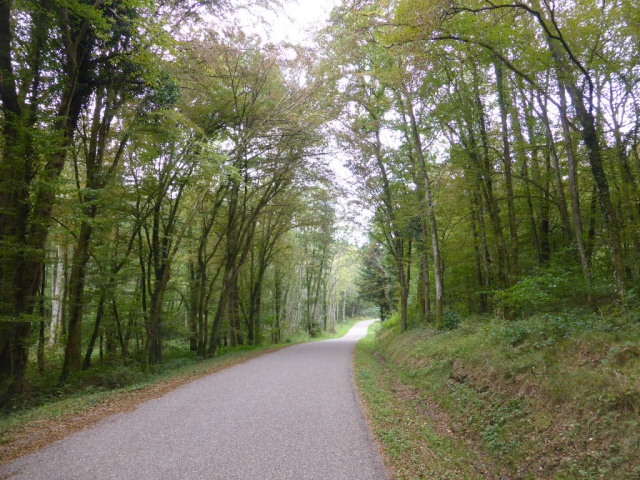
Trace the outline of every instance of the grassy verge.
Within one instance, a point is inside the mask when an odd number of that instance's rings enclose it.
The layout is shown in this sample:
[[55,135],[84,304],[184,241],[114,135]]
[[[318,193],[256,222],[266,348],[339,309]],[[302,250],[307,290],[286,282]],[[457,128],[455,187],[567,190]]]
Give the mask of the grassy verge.
[[375,432],[386,453],[390,469],[400,478],[596,478],[619,479],[640,478],[640,325],[635,321],[589,316],[547,315],[517,322],[464,322],[457,330],[438,333],[422,327],[403,333],[387,329],[359,344],[356,351],[356,377]]
[[[144,373],[125,366],[96,367],[65,384],[55,388],[57,371],[50,369],[50,375],[36,377],[30,388],[34,390],[47,389],[46,396],[40,392],[39,406],[29,406],[0,416],[0,466],[16,458],[33,452],[74,432],[92,425],[113,414],[129,411],[142,402],[162,396],[172,390],[199,378],[287,346],[308,340],[301,337],[279,346],[246,347],[240,349],[224,351],[222,355],[212,359],[198,360],[192,357],[173,358],[155,371]],[[358,320],[354,320],[338,325],[335,332],[323,332],[316,340],[336,338],[345,334]]]

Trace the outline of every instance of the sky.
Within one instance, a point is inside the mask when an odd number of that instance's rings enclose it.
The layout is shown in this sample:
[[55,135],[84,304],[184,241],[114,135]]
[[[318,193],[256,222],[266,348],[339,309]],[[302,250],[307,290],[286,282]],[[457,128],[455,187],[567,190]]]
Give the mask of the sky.
[[[331,10],[341,2],[341,0],[282,0],[282,7],[272,12],[261,12],[264,17],[265,22],[260,25],[256,24],[253,28],[268,41],[275,43],[286,41],[293,43],[307,44],[311,42],[311,29],[322,27],[329,17]],[[252,20],[257,23],[254,15],[249,15],[242,23],[247,26],[251,25]]]

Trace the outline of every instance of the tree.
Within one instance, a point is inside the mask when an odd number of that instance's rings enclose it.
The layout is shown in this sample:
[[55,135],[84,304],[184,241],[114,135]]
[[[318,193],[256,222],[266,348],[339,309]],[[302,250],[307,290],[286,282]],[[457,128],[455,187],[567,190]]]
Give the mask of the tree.
[[380,245],[371,242],[363,253],[362,266],[360,272],[360,277],[358,283],[358,290],[363,299],[370,301],[379,307],[381,321],[385,320],[391,311],[393,294],[393,278],[386,263],[384,252]]
[[3,0],[0,4],[0,97],[2,112],[2,151],[0,167],[0,236],[3,240],[0,268],[1,295],[0,304],[0,405],[19,392],[26,365],[28,349],[26,344],[37,299],[45,256],[44,251],[52,208],[56,199],[56,182],[60,176],[75,138],[80,116],[100,84],[99,70],[107,63],[116,71],[125,71],[142,58],[149,47],[147,40],[157,35],[156,18],[149,7],[118,2],[108,6],[100,2],[77,8],[75,3],[15,3],[10,0]]

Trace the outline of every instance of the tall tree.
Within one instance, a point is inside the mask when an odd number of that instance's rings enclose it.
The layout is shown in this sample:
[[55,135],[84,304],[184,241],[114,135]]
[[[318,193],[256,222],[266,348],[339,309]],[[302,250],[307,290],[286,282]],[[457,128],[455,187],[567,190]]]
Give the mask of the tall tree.
[[4,403],[19,391],[27,360],[28,349],[26,343],[30,330],[30,316],[35,306],[45,256],[44,251],[52,208],[56,199],[56,182],[63,169],[73,142],[81,113],[100,83],[96,71],[107,62],[116,70],[123,59],[140,58],[149,48],[147,40],[155,36],[157,19],[150,7],[119,2],[107,5],[101,2],[85,5],[81,8],[74,2],[16,3],[10,0],[3,0],[0,4],[0,98],[2,113],[2,151],[0,167],[0,237],[3,243],[0,264],[0,317],[0,403]]

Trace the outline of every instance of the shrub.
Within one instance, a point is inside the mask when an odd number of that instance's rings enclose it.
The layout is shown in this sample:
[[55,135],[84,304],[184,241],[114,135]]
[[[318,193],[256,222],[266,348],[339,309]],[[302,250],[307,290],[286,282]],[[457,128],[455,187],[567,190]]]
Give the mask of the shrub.
[[401,316],[400,312],[394,312],[391,316],[384,320],[381,324],[381,330],[398,331],[398,333],[401,329]]
[[125,387],[140,382],[145,378],[145,374],[137,368],[133,366],[116,365],[108,368],[97,368],[82,375],[84,381],[94,386],[103,388],[107,390]]
[[573,273],[560,268],[549,268],[540,271],[536,274],[520,279],[517,284],[503,291],[497,292],[495,298],[498,303],[498,307],[504,311],[509,310],[523,316],[527,316],[537,312],[557,309],[558,302],[567,297],[572,291],[571,287],[575,279]]
[[454,330],[459,327],[461,322],[461,318],[458,314],[451,310],[445,310],[443,313],[443,319],[441,329],[444,330]]

